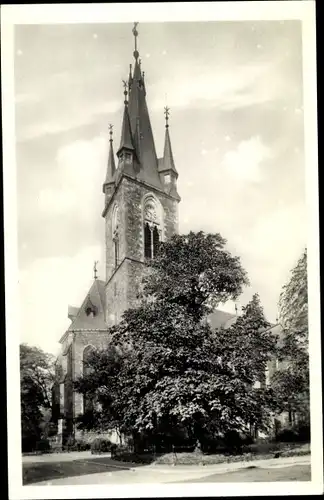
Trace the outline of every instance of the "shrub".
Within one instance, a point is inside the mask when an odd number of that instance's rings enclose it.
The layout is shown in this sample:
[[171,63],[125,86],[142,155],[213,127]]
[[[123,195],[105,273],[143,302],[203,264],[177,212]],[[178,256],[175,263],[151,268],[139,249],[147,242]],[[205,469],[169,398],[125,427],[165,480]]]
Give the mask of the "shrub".
[[64,447],[64,449],[70,452],[71,451],[85,451],[90,450],[90,443],[87,442],[83,440],[76,440],[72,437],[69,437]]
[[35,436],[31,435],[33,436],[22,437],[22,452],[25,453],[29,453],[35,451],[36,447],[36,444],[39,439],[39,436]]
[[40,440],[36,442],[36,444],[35,448],[37,452],[44,453],[49,452],[51,449],[50,443],[48,439],[40,439]]
[[306,423],[301,423],[296,426],[296,429],[298,437],[298,441],[301,442],[309,442],[310,440],[310,425]]
[[310,442],[310,425],[303,423],[301,423],[289,428],[285,428],[278,432],[276,436],[276,440],[280,442]]
[[66,441],[63,445],[63,448],[68,451],[74,451],[75,443],[75,438],[72,436],[68,436],[67,440]]
[[83,440],[79,440],[75,443],[78,452],[79,451],[87,451],[91,449],[91,444]]
[[97,454],[106,453],[110,451],[111,451],[111,449],[112,443],[107,439],[101,438],[97,438],[92,441],[91,446],[91,453],[93,454]]
[[227,451],[229,452],[236,453],[241,451],[243,444],[245,444],[244,439],[240,433],[239,432],[232,430],[234,431],[229,431],[225,433],[224,438],[224,443]]
[[123,455],[124,453],[128,453],[131,452],[131,449],[129,445],[125,444],[124,445],[118,444],[112,444],[111,447],[111,453],[112,457],[115,457]]
[[277,436],[277,441],[284,442],[293,442],[297,441],[298,437],[297,432],[293,429],[284,429],[278,433]]
[[144,453],[140,453],[132,452],[127,446],[123,445],[113,445],[112,452],[112,458],[119,461],[145,464],[149,464],[153,462],[154,458],[153,454],[148,452]]

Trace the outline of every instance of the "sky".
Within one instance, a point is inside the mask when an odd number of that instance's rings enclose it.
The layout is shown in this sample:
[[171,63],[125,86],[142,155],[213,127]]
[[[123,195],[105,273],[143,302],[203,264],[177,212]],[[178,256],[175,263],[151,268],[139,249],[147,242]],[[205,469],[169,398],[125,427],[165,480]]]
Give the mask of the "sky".
[[[250,285],[239,299],[240,308],[258,291],[267,319],[275,323],[279,294],[306,243],[306,222],[301,25],[300,21],[222,21],[218,22],[139,23],[138,46],[146,81],[147,99],[158,155],[162,157],[164,136],[164,105],[170,106],[170,133],[178,178],[180,232],[196,231],[219,232],[227,241],[227,247],[234,255],[238,255],[249,275]],[[101,216],[104,204],[102,185],[105,175],[109,140],[108,125],[113,123],[115,151],[119,145],[123,103],[123,81],[127,76],[134,48],[131,23],[96,24],[25,25],[15,26],[15,108],[21,341],[40,346],[45,351],[57,353],[59,340],[70,323],[67,317],[68,305],[80,306],[93,281],[93,261],[98,260],[99,279],[104,279],[104,220]],[[220,308],[234,313],[234,305],[230,302]]]

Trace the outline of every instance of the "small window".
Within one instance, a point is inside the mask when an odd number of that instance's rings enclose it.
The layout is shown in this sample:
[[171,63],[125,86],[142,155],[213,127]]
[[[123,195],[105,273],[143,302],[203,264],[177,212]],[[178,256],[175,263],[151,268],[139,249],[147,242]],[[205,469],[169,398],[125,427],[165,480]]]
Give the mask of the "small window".
[[130,153],[125,153],[125,161],[127,162],[131,162],[132,158],[132,154]]
[[166,174],[164,177],[165,184],[167,184],[171,182],[171,176],[170,174]]
[[64,383],[61,383],[60,386],[60,409],[62,413],[64,410],[64,391],[65,387]]
[[117,237],[114,240],[114,253],[115,269],[118,265],[119,261],[119,241]]

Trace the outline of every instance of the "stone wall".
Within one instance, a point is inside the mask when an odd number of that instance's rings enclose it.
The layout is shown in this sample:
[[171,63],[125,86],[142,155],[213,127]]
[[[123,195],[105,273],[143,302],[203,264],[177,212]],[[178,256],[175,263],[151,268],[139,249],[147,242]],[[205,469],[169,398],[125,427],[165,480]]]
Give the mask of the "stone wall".
[[[145,196],[150,194],[160,203],[162,216],[161,222],[163,239],[168,239],[174,234],[178,232],[178,201],[157,190],[152,190],[146,185],[124,177],[119,185],[106,214],[106,281],[106,310],[105,315],[108,326],[118,323],[121,319],[123,312],[130,307],[137,306],[140,284],[144,270],[144,230],[143,201]],[[113,227],[112,219],[116,203],[119,208],[119,262],[116,269],[114,258]]]
[[108,282],[106,286],[106,321],[109,326],[116,324],[121,318],[122,313],[126,309],[128,305],[127,300],[128,278],[128,260],[123,260],[123,261],[112,276]]

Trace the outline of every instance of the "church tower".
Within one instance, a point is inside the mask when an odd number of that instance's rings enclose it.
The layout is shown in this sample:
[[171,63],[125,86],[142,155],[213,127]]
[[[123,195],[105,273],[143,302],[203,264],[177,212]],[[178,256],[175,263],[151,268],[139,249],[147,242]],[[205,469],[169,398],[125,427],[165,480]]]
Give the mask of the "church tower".
[[134,56],[134,70],[131,64],[128,81],[124,81],[124,105],[120,144],[115,157],[113,145],[112,126],[110,125],[110,143],[106,178],[102,188],[105,198],[104,209],[102,215],[105,219],[106,273],[106,304],[105,319],[108,326],[118,323],[124,311],[130,307],[136,306],[138,298],[140,282],[146,265],[155,255],[158,243],[169,238],[178,231],[178,204],[180,200],[177,190],[177,180],[178,176],[173,157],[169,132],[169,109],[165,108],[166,123],[164,153],[162,158],[157,157],[146,99],[146,85],[137,48],[137,24],[135,22],[133,32],[135,45]]

